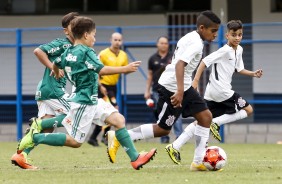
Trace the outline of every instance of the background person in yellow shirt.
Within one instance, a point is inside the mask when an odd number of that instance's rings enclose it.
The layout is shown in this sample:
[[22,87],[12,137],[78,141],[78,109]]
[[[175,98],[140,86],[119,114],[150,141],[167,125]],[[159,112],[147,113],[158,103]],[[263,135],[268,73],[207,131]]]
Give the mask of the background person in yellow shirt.
[[[111,35],[110,43],[111,41],[111,46],[103,50],[99,53],[99,58],[102,63],[106,66],[125,66],[128,64],[128,60],[127,55],[124,51],[120,50],[123,43],[123,39],[121,34],[116,32]],[[103,98],[106,101],[110,102],[114,107],[118,109],[118,105],[116,101],[117,88],[117,84],[119,79],[119,74],[116,74],[112,75],[105,75],[100,77],[99,86],[99,98]],[[101,131],[102,127],[97,125],[96,124],[93,132],[89,140],[88,139],[88,143],[94,146],[99,146],[97,139],[97,137]],[[105,140],[105,136],[106,132],[111,128],[109,127],[104,127],[104,131],[102,141],[103,142],[107,145],[107,141]]]

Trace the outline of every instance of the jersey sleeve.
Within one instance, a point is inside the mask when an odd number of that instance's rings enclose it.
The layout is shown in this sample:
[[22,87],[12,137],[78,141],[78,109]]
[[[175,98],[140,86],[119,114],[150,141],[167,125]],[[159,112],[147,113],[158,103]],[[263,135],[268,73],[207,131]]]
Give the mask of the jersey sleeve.
[[241,49],[241,51],[239,55],[238,56],[237,61],[235,67],[236,71],[239,72],[243,70],[244,68],[244,64],[242,56],[243,52],[243,49]]
[[99,59],[94,50],[93,51],[92,49],[88,51],[87,54],[87,62],[85,62],[86,65],[89,70],[93,70],[97,73],[101,72],[100,71],[104,66],[104,65]]
[[148,61],[148,70],[153,70],[153,60],[152,62],[153,58],[152,56],[151,56]]
[[122,66],[124,66],[128,65],[128,59],[127,55],[123,50],[123,57],[124,57],[123,61]]
[[49,56],[54,56],[59,55],[63,52],[60,50],[64,48],[62,48],[63,43],[64,45],[63,40],[59,39],[56,39],[54,40],[49,43],[44,44],[39,46],[39,48]]
[[203,62],[204,62],[207,68],[211,65],[215,63],[219,63],[223,61],[225,61],[224,49],[218,49],[218,50],[213,52],[204,58],[203,57]]
[[202,53],[202,49],[203,49],[202,45],[200,45],[195,43],[191,45],[184,50],[184,53],[183,51],[179,58],[179,60],[181,60],[187,63],[189,63],[195,58],[197,54]]
[[57,57],[54,61],[54,63],[58,68],[62,69],[63,68],[62,63],[62,57],[63,53],[62,55]]

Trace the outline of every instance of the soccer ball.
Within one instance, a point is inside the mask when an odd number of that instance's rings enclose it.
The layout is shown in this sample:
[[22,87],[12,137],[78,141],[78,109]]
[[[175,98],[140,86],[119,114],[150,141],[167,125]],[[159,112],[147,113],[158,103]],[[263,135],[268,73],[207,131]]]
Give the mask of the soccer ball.
[[211,146],[206,149],[206,153],[203,160],[203,164],[207,167],[208,170],[212,171],[216,171],[221,169],[226,165],[227,161],[227,156],[224,150],[221,148],[217,146]]

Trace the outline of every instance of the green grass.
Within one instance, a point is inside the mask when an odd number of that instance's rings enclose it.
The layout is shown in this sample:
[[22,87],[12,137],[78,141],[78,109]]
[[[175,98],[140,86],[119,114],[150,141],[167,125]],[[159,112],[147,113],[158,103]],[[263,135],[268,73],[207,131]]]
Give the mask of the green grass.
[[99,147],[92,147],[86,143],[80,148],[76,149],[61,147],[52,147],[41,145],[36,148],[30,155],[33,164],[41,168],[36,171],[23,170],[11,164],[10,159],[11,155],[15,152],[16,143],[0,143],[0,183],[7,184],[15,183],[42,184],[48,183],[57,184],[99,184],[97,183],[105,184],[109,183],[118,184],[135,184],[140,183],[144,184],[159,183],[163,184],[168,183],[178,183],[221,184],[236,183],[240,184],[263,183],[282,183],[282,170],[281,145],[261,144],[223,144],[219,145],[226,151],[228,158],[228,162],[223,172],[190,172],[189,167],[193,156],[194,146],[190,144],[186,144],[181,150],[182,165],[175,165],[169,158],[164,149],[165,144],[153,143],[137,142],[136,146],[139,151],[148,150],[154,147],[158,148],[158,153],[155,158],[142,169],[138,171],[134,170],[131,166],[128,158],[122,149],[119,150],[117,157],[117,163],[113,164],[109,162],[106,153],[106,148],[103,144]]

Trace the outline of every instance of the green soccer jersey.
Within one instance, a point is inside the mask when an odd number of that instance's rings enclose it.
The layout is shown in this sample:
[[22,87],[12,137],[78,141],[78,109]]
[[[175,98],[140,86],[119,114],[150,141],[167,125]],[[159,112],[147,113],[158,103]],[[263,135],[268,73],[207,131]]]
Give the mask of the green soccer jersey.
[[[65,77],[58,80],[57,80],[52,76],[50,76],[51,71],[50,69],[46,67],[44,73],[42,80],[38,84],[36,93],[35,100],[40,100],[57,99],[62,97],[65,93],[66,79]],[[49,43],[39,46],[40,49],[47,54],[50,61],[54,62],[56,58],[60,56],[64,51],[72,45],[70,41],[66,38],[58,38]]]
[[75,90],[70,96],[70,101],[75,102],[81,104],[93,105],[97,104],[98,98],[98,73],[104,66],[98,58],[94,50],[91,48],[84,45],[75,45],[77,46],[72,46],[65,51],[55,62],[55,63],[59,68],[63,68],[68,79],[72,84],[75,88]]

